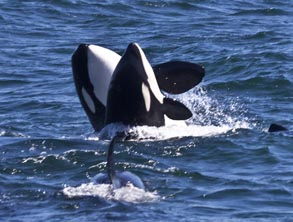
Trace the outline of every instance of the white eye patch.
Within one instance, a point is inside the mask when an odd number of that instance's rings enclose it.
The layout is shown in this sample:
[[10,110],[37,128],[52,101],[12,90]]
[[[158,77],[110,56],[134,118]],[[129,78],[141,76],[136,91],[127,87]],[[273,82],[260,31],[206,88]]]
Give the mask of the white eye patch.
[[136,46],[139,49],[140,55],[142,59],[143,66],[147,75],[147,79],[151,90],[158,101],[162,104],[163,104],[163,101],[164,97],[161,92],[158,85],[153,69],[150,64],[145,55],[143,51],[137,43]]
[[151,102],[150,93],[148,88],[143,82],[142,84],[142,94],[144,98],[144,101],[146,109],[149,113],[150,110],[150,108]]

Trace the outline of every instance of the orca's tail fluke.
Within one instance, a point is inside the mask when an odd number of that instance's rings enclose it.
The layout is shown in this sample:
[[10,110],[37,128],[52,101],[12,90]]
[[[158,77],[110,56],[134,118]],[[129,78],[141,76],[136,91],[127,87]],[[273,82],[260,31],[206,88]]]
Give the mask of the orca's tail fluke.
[[268,132],[274,132],[283,131],[287,131],[288,129],[283,126],[276,124],[272,123],[274,124],[271,124],[268,130]]

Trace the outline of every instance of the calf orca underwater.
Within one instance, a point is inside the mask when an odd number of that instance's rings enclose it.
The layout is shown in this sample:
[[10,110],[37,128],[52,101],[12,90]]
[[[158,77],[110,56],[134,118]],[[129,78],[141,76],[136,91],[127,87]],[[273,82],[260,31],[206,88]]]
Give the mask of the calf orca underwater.
[[172,61],[151,66],[146,57],[143,51],[137,43],[130,43],[122,56],[119,55],[111,50],[95,45],[80,44],[72,56],[72,67],[75,85],[82,105],[85,110],[94,129],[99,132],[106,124],[118,122],[133,126],[138,125],[159,126],[163,126],[169,123],[183,122],[192,116],[191,111],[183,104],[173,99],[166,97],[164,93],[173,94],[179,94],[189,90],[201,82],[205,74],[204,68],[200,65],[194,63],[179,61]]
[[126,137],[122,133],[121,135],[117,134],[119,135],[114,136],[110,142],[107,155],[107,173],[100,173],[93,177],[92,180],[95,184],[112,184],[113,188],[114,189],[118,189],[122,187],[124,187],[130,184],[137,188],[145,190],[145,187],[142,181],[139,177],[132,173],[128,171],[116,171],[115,167],[114,152],[114,146],[116,142]]

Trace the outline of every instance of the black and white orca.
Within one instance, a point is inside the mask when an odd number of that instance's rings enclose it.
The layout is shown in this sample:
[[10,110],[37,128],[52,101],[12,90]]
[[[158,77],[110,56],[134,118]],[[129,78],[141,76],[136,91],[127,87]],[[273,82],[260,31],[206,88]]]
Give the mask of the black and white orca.
[[140,178],[136,175],[128,171],[118,171],[115,169],[114,148],[115,143],[120,139],[124,139],[125,135],[117,135],[112,138],[112,139],[109,146],[107,156],[107,173],[100,173],[98,174],[92,178],[92,182],[96,184],[112,184],[113,188],[114,189],[118,189],[126,186],[130,184],[137,188],[145,190],[145,188],[144,184]]
[[130,43],[122,57],[116,53],[108,49],[99,46],[82,44],[78,48],[74,53],[72,57],[72,66],[75,84],[81,102],[89,118],[91,123],[96,131],[102,129],[106,124],[116,122],[121,122],[127,125],[138,125],[161,126],[168,124],[171,120],[185,120],[191,117],[191,112],[181,103],[166,97],[161,91],[171,94],[177,94],[185,92],[200,83],[205,74],[204,67],[193,63],[178,61],[173,61],[151,66],[139,45],[135,43]]
[[142,125],[161,126],[165,125],[165,120],[166,116],[171,119],[176,120],[185,120],[193,116],[189,109],[179,102],[166,97],[161,93],[152,68],[138,44],[132,43],[127,48],[115,69],[111,80],[108,92],[106,111],[106,124],[118,122],[129,125]]

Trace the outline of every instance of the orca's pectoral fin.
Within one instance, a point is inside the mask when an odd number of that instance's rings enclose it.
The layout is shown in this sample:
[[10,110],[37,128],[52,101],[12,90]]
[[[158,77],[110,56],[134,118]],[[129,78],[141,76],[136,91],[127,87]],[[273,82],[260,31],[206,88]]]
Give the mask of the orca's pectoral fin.
[[288,129],[280,125],[276,124],[272,123],[274,124],[271,124],[268,130],[268,132],[274,132],[283,131],[287,131]]
[[171,94],[179,94],[185,92],[189,90],[201,82],[205,74],[205,70],[203,66],[194,63],[179,61],[172,61],[156,65],[153,68],[158,84],[161,90]]
[[182,103],[172,99],[168,98],[164,98],[164,102],[163,106],[164,112],[168,117],[174,120],[184,120],[188,119],[193,116],[192,115],[191,111],[183,104]]

